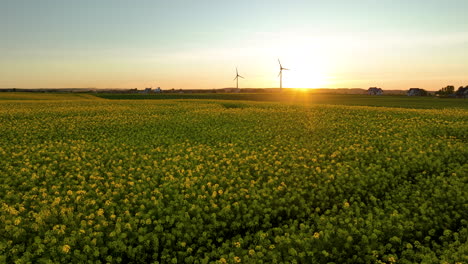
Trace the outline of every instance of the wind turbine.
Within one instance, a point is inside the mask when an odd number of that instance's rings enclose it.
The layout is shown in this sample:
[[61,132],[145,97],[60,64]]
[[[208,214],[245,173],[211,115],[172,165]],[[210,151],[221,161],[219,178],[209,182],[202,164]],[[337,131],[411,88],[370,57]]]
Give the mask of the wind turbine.
[[282,91],[282,71],[285,70],[290,70],[286,68],[283,68],[279,59],[278,60],[280,68],[280,71],[278,76],[280,77],[280,91]]
[[238,74],[238,70],[236,66],[236,77],[233,79],[236,80],[236,88],[239,89],[238,85],[238,81],[239,77],[245,79],[245,78]]

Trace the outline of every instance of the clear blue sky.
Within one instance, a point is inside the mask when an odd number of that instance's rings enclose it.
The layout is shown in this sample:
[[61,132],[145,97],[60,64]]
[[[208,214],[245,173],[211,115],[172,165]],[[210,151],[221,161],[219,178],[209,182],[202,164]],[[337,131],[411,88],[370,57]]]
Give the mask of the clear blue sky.
[[247,78],[239,83],[243,87],[278,87],[278,57],[290,71],[284,73],[284,84],[288,87],[360,87],[379,86],[385,89],[404,89],[418,87],[435,90],[449,84],[468,86],[468,0],[373,0],[336,0],[324,1],[302,0],[280,1],[240,0],[236,1],[212,0],[187,1],[176,0],[168,1],[79,0],[0,0],[0,87],[118,87],[122,88],[160,86],[164,89],[177,88],[214,88],[234,86],[235,66],[239,67],[240,74]]

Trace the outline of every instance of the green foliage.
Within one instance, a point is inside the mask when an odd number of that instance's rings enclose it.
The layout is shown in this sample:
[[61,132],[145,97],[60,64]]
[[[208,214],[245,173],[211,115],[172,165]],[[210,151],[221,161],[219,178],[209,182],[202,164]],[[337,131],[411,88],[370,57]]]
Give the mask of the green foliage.
[[234,263],[463,263],[468,262],[468,182],[467,109],[417,109],[332,105],[302,105],[237,101],[198,100],[122,101],[102,100],[84,101],[3,101],[0,105],[0,263]]
[[450,85],[440,89],[436,94],[442,96],[447,96],[455,93],[455,87]]

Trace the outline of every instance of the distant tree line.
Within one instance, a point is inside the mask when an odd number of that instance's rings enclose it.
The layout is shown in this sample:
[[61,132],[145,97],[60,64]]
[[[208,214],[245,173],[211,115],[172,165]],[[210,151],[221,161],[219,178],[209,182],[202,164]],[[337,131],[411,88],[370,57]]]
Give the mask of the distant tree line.
[[438,90],[435,94],[439,96],[450,97],[461,97],[466,98],[468,94],[468,85],[464,87],[462,86],[461,85],[455,93],[455,87],[451,85],[441,88],[439,91]]

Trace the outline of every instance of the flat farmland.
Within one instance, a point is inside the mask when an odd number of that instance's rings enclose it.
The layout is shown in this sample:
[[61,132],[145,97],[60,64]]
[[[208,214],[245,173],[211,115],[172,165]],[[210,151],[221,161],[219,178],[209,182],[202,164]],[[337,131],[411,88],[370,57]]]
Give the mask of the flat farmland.
[[344,96],[288,100],[264,100],[248,98],[164,98],[160,100],[137,99],[65,95],[67,97],[28,94],[28,98],[6,93],[0,97],[0,262],[9,263],[412,263],[468,263],[468,106],[465,100],[426,98]]
[[274,93],[178,93],[146,94],[111,94],[99,93],[94,95],[100,98],[116,100],[165,100],[169,99],[176,100],[192,99],[207,100],[235,100],[254,101],[277,102],[293,104],[306,104],[304,105],[317,104],[348,105],[365,106],[404,108],[431,109],[454,108],[461,108],[468,109],[468,100],[447,98],[429,97],[418,97],[401,95],[385,96],[375,96],[352,94],[328,94],[303,91],[298,91],[294,92]]

